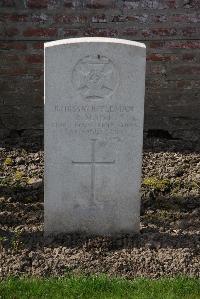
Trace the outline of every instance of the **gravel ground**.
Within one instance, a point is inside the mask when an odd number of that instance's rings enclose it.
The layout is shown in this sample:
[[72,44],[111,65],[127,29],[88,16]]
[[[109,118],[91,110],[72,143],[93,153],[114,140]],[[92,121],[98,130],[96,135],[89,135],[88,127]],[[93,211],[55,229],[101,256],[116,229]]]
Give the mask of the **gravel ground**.
[[142,276],[155,278],[163,276],[172,276],[182,274],[199,277],[200,273],[200,159],[200,153],[191,151],[182,146],[166,141],[152,140],[145,148],[143,155],[143,174],[141,192],[142,199],[141,208],[141,229],[139,235],[117,235],[113,237],[104,237],[80,235],[61,235],[57,237],[44,239],[43,234],[43,152],[37,144],[27,145],[20,144],[14,147],[4,146],[0,148],[0,265],[0,277],[4,278],[10,275],[33,275],[37,276],[60,275],[72,273],[104,273],[132,278],[138,276]]

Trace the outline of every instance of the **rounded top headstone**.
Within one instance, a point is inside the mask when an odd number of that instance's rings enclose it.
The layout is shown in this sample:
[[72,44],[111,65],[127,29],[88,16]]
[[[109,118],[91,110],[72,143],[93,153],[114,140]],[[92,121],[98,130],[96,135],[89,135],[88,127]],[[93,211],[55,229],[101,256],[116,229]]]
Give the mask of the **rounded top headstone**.
[[137,47],[146,48],[145,44],[143,43],[138,42],[124,39],[111,38],[99,37],[82,37],[80,38],[74,38],[64,39],[48,42],[44,43],[44,48],[49,47],[67,44],[82,43],[93,43],[91,42],[100,43],[111,43],[120,44],[131,45]]

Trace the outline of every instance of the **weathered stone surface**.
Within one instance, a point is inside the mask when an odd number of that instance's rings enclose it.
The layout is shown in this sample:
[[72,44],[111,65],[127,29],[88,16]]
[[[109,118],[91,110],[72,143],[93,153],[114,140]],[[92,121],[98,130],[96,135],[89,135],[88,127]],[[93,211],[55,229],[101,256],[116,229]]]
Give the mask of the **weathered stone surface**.
[[141,159],[143,132],[144,91],[145,69],[145,44],[124,40],[101,38],[82,38],[57,41],[45,44],[45,151],[46,155],[45,164],[45,227],[46,233],[54,233],[80,231],[103,234],[119,232],[137,232],[139,228],[139,212],[140,202],[139,195],[141,168]]

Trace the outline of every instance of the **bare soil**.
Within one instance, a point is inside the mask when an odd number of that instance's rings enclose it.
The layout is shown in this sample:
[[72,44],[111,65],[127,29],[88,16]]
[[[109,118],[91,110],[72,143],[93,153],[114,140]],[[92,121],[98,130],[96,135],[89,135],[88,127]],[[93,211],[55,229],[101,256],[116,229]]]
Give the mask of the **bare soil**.
[[200,277],[200,153],[172,144],[168,140],[160,142],[155,140],[149,143],[143,154],[143,173],[141,191],[141,224],[140,235],[120,235],[103,237],[95,236],[88,236],[83,234],[63,235],[44,239],[43,234],[43,152],[37,144],[6,146],[0,147],[0,267],[0,279],[11,275],[50,276],[65,275],[71,273],[93,274],[106,273],[112,276],[122,276],[130,278],[138,276],[157,278],[163,276],[187,275],[189,276]]

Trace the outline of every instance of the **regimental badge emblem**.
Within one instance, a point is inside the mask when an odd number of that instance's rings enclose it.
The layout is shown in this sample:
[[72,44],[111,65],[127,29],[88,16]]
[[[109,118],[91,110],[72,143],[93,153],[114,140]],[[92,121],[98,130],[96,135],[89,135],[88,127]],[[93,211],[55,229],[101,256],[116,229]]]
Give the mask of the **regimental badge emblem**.
[[78,62],[75,66],[72,73],[72,80],[73,84],[77,91],[81,94],[84,99],[89,100],[97,100],[102,99],[109,96],[114,93],[117,87],[118,83],[118,72],[112,61],[108,58],[104,56],[98,55],[94,55],[92,56],[87,56],[80,60]]

